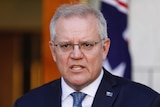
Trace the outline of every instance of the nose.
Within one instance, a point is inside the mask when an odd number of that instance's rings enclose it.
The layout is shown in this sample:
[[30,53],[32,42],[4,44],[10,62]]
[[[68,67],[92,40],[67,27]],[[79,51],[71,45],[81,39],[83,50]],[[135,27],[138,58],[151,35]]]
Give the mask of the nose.
[[73,48],[72,53],[71,51],[70,57],[74,59],[79,59],[83,58],[83,54],[81,50],[79,45],[77,44],[78,45],[74,45]]

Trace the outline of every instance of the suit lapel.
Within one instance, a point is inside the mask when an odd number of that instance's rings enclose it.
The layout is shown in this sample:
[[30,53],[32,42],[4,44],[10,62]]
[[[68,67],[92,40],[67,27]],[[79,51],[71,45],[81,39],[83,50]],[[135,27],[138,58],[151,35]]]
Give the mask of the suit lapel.
[[113,107],[112,106],[118,95],[119,91],[119,90],[120,89],[116,88],[115,87],[117,83],[113,76],[107,71],[104,69],[104,74],[102,80],[98,89],[95,97],[93,103],[92,107],[107,107],[105,106],[109,107]]
[[[93,102],[92,107],[112,107],[119,93],[119,88],[116,88],[117,82],[113,75],[112,75],[107,71],[104,69],[104,74],[101,82],[96,94]],[[61,83],[60,79],[59,79],[54,82],[50,84],[49,90],[47,91],[45,95],[46,99],[45,104],[46,106],[44,107],[61,107],[61,97],[62,93],[61,88]]]
[[61,107],[61,93],[62,95],[61,88],[60,79],[56,80],[56,82],[51,83],[50,87],[48,88],[50,88],[46,93],[45,98],[46,96],[45,101],[46,99],[45,104],[46,106],[44,107]]

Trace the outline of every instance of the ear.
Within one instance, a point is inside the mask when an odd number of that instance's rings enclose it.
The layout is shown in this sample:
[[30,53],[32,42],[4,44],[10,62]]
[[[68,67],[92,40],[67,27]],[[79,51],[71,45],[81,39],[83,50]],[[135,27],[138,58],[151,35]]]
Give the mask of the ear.
[[52,41],[49,41],[49,45],[52,56],[54,61],[56,62],[55,52],[54,47],[54,45]]
[[109,50],[110,44],[110,40],[111,39],[107,38],[104,40],[103,51],[103,60],[105,60],[107,56]]

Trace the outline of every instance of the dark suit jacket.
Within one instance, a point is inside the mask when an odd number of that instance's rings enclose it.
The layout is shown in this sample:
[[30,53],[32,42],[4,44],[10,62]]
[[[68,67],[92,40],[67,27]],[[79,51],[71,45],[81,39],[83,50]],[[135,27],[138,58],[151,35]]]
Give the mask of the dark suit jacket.
[[[103,78],[98,89],[92,105],[92,107],[160,107],[160,95],[156,92],[149,88],[143,85],[136,83],[130,81],[116,76],[114,76],[105,70],[104,69],[105,72],[103,76]],[[61,87],[61,83],[60,79],[54,81],[44,85],[31,91],[17,100],[14,106],[15,107],[61,107],[61,94],[62,96]]]

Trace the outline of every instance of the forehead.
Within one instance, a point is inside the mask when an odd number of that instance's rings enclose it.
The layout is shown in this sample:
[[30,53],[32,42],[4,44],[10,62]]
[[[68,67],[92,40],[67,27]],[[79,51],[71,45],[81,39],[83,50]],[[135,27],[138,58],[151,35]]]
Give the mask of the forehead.
[[[55,24],[55,28],[57,25],[63,24],[63,25],[68,23],[66,22],[70,23],[74,22],[75,24],[77,22],[78,24],[79,21],[84,22],[87,24],[87,23],[90,24],[97,24],[98,26],[98,19],[96,18],[97,17],[91,14],[86,14],[88,15],[77,15],[65,16],[67,17],[63,16],[59,17],[56,22]],[[81,24],[83,24],[82,22]]]
[[57,20],[55,25],[56,35],[59,36],[64,35],[62,36],[67,36],[71,35],[73,37],[78,36],[82,37],[85,36],[85,37],[90,35],[91,36],[98,35],[98,30],[99,32],[98,27],[99,29],[98,25],[99,27],[98,23],[98,19],[94,16],[92,15],[88,15],[84,17],[80,16],[63,17],[61,17]]

